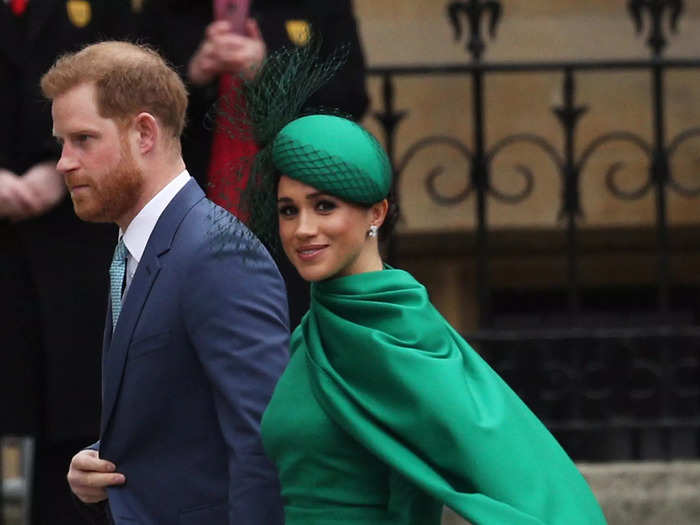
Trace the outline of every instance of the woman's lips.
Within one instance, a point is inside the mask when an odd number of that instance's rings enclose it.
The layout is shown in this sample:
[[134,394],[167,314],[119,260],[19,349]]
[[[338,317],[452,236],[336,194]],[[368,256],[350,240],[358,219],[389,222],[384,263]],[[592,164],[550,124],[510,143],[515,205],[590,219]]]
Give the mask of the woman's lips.
[[305,246],[297,249],[296,251],[297,255],[302,261],[307,262],[312,261],[320,255],[323,250],[328,246],[326,245],[315,245],[311,246]]

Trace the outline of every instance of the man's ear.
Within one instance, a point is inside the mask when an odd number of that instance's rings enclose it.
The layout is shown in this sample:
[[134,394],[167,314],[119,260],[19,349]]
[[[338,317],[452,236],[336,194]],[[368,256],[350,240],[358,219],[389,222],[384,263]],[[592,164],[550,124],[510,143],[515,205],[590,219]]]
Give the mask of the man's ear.
[[143,111],[134,118],[133,128],[136,134],[137,146],[139,152],[143,155],[149,154],[154,148],[160,135],[160,128],[158,122],[152,114]]

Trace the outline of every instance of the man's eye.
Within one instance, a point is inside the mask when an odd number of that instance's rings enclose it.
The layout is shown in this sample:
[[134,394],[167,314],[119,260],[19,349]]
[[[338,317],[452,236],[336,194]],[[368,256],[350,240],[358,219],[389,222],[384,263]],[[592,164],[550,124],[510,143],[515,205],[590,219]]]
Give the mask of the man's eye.
[[79,146],[83,146],[87,145],[88,142],[91,137],[90,135],[84,134],[80,134],[72,136],[71,140],[74,145]]
[[296,211],[296,207],[289,205],[283,205],[285,206],[281,206],[278,208],[279,214],[280,216],[285,217],[290,217],[296,214],[297,210]]

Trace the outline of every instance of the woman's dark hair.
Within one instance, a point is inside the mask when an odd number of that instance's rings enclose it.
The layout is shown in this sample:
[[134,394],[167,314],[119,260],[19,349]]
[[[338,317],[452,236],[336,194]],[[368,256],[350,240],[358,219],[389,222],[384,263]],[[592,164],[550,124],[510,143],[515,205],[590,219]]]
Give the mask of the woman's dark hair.
[[400,215],[398,200],[394,189],[392,189],[387,197],[389,206],[388,208],[386,217],[382,225],[379,230],[379,241],[386,241],[392,234]]
[[[396,198],[395,191],[392,189],[386,198],[388,202],[388,210],[384,221],[378,232],[378,238],[380,242],[387,240],[392,234],[399,217],[400,213],[398,202]],[[368,209],[373,205],[359,205],[365,208]]]

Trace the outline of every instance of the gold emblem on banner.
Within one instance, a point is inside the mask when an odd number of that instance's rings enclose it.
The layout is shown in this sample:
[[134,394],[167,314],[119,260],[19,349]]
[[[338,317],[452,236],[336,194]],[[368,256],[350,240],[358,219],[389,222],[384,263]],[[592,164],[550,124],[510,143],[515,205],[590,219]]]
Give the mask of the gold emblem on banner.
[[310,41],[311,33],[310,24],[304,20],[287,20],[285,23],[287,33],[291,41],[297,46],[305,46]]
[[90,23],[92,15],[90,2],[86,0],[69,0],[66,4],[67,11],[70,22],[75,26],[81,28],[86,26]]

